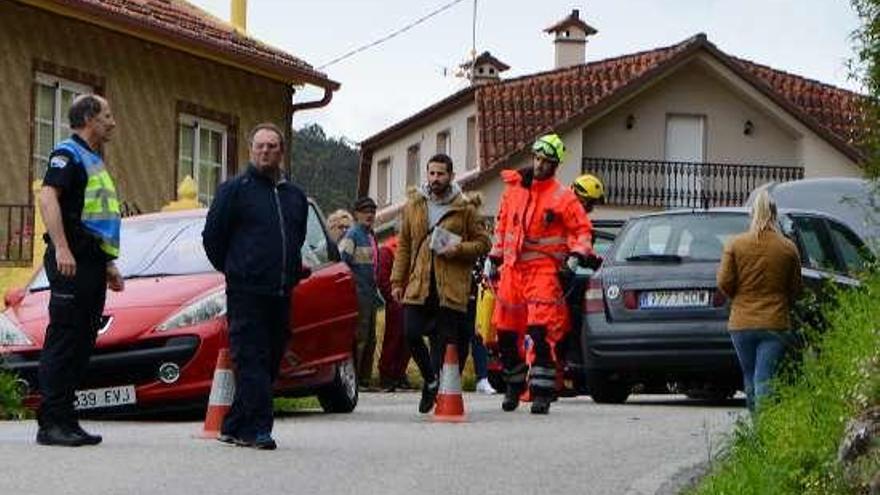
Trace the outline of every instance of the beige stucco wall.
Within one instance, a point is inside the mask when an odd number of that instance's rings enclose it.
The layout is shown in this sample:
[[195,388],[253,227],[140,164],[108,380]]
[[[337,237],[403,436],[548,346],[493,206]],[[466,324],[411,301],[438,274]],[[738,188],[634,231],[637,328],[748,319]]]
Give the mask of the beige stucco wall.
[[[665,160],[666,117],[671,114],[700,115],[705,116],[705,161],[716,163],[744,163],[787,166],[799,166],[801,158],[798,148],[799,136],[780,124],[755,104],[729,90],[699,64],[694,63],[682,69],[583,130],[584,156],[607,158]],[[743,134],[743,126],[748,119],[754,124],[754,132],[750,135]],[[633,115],[636,120],[632,129],[626,129],[625,122],[628,115]]]
[[467,119],[476,114],[476,106],[473,102],[438,119],[434,122],[416,131],[406,135],[385,146],[373,151],[369,191],[369,196],[376,198],[377,192],[378,163],[390,157],[391,161],[392,180],[391,205],[404,200],[406,185],[407,151],[409,147],[419,143],[420,149],[420,176],[423,181],[426,161],[436,152],[436,139],[438,133],[448,130],[450,134],[450,156],[453,160],[455,173],[460,175],[465,173],[467,150]]
[[[806,177],[841,176],[862,176],[860,167],[823,139],[725,68],[708,60],[701,59],[681,69],[610,112],[562,135],[567,147],[567,157],[558,173],[558,179],[567,185],[581,172],[581,157],[657,160],[665,159],[666,115],[671,114],[705,115],[706,162],[722,163],[803,166]],[[495,213],[504,186],[497,175],[480,187],[486,212]],[[603,206],[594,213],[595,218],[624,218],[653,209]],[[743,134],[743,124],[750,119],[755,126],[752,135]],[[636,118],[635,126],[628,131],[625,127],[625,118],[631,114]],[[524,158],[510,168],[524,167],[530,163],[530,158]]]
[[240,170],[247,161],[246,132],[255,124],[267,120],[285,127],[290,106],[289,85],[91,25],[11,2],[0,2],[0,77],[4,87],[0,94],[0,107],[6,116],[0,137],[0,175],[0,202],[27,202],[29,185],[31,108],[34,60],[42,60],[58,66],[75,69],[105,79],[104,91],[113,109],[118,126],[105,151],[108,167],[116,179],[122,200],[133,201],[144,211],[155,211],[174,197],[177,184],[175,175],[177,123],[176,105],[179,100],[238,118],[236,155]]

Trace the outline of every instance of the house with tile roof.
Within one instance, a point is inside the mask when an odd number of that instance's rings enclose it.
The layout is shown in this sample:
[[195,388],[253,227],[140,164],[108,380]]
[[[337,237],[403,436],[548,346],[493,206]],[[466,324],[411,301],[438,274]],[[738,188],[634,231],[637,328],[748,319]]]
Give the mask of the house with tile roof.
[[[244,25],[234,26],[183,0],[13,0],[0,2],[0,78],[3,82],[0,103],[5,118],[0,139],[0,206],[0,223],[32,212],[31,182],[42,177],[52,145],[70,135],[66,113],[75,95],[92,91],[108,98],[118,124],[112,141],[105,146],[105,159],[126,205],[138,211],[155,211],[176,197],[177,186],[187,174],[196,180],[200,202],[209,204],[218,183],[242,169],[248,160],[247,131],[259,122],[270,121],[290,132],[293,112],[327,105],[340,85],[298,57],[267,45],[246,34]],[[299,101],[297,90],[308,84],[325,90],[319,101]],[[233,13],[246,10],[245,0],[233,0]]]
[[[453,158],[457,180],[466,189],[483,193],[485,214],[494,215],[503,187],[498,171],[530,165],[530,144],[543,133],[558,132],[567,146],[567,156],[559,171],[560,181],[569,182],[582,173],[594,173],[606,183],[607,204],[593,213],[597,218],[625,218],[639,212],[674,207],[698,207],[742,204],[751,190],[762,183],[808,177],[862,175],[863,152],[859,147],[862,95],[729,55],[700,34],[673,45],[598,61],[587,61],[587,39],[598,32],[573,13],[547,29],[555,45],[555,69],[505,80],[497,74],[472,79],[475,83],[362,141],[359,192],[376,197],[381,207],[379,220],[391,220],[404,202],[406,189],[423,181],[426,160],[436,152],[445,152]],[[507,66],[486,52],[481,57],[484,68]]]

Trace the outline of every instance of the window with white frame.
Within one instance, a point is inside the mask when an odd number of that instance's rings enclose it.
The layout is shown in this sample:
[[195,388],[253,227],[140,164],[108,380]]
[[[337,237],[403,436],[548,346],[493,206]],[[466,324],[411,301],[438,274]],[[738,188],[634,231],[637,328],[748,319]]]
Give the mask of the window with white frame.
[[392,193],[392,183],[391,158],[386,158],[378,162],[377,171],[377,201],[380,206],[384,206],[391,203]]
[[451,134],[449,129],[439,132],[436,137],[437,142],[436,151],[438,153],[449,155],[451,154],[450,151],[451,146],[450,135]]
[[467,118],[466,153],[466,161],[465,159],[466,170],[471,170],[477,167],[477,137],[476,116],[471,116]]
[[421,182],[420,151],[420,145],[418,144],[411,145],[407,150],[406,184],[408,187],[417,185]]
[[226,178],[228,160],[227,151],[228,129],[222,124],[194,116],[183,114],[179,120],[179,141],[177,181],[178,185],[186,176],[192,177],[198,186],[198,200],[205,205],[209,205],[212,201],[218,185]]
[[33,144],[32,148],[33,152],[32,161],[34,169],[34,178],[42,179],[47,168],[49,156],[55,145],[72,134],[69,124],[68,113],[74,99],[80,95],[94,92],[91,87],[46,74],[37,73],[34,83],[34,107],[33,111],[34,121]]

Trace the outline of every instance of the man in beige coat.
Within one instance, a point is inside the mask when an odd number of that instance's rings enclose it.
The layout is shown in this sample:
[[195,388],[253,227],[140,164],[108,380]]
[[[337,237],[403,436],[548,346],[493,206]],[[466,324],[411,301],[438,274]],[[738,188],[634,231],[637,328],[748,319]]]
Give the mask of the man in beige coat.
[[404,324],[408,343],[414,360],[418,366],[424,381],[419,409],[420,413],[428,413],[433,407],[439,384],[424,338],[432,327],[439,337],[435,342],[443,348],[450,343],[456,343],[456,327],[464,321],[470,292],[471,271],[475,261],[490,250],[489,238],[482,226],[476,208],[453,181],[453,162],[446,154],[436,154],[427,163],[427,181],[419,188],[408,192],[408,200],[402,212],[398,246],[391,275],[392,297],[404,304]]

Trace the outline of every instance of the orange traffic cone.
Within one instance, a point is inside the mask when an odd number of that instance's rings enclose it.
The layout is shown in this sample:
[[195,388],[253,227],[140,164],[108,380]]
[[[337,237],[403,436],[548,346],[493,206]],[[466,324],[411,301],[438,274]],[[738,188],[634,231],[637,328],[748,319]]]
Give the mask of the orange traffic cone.
[[207,411],[203,429],[201,433],[196,435],[197,438],[208,439],[215,439],[219,436],[223,420],[231,407],[235,391],[234,374],[231,365],[231,361],[228,349],[224,348],[219,351],[210,394]]
[[448,344],[446,350],[440,378],[439,389],[435,408],[434,421],[459,422],[465,421],[464,407],[458,359],[457,347],[453,344]]

